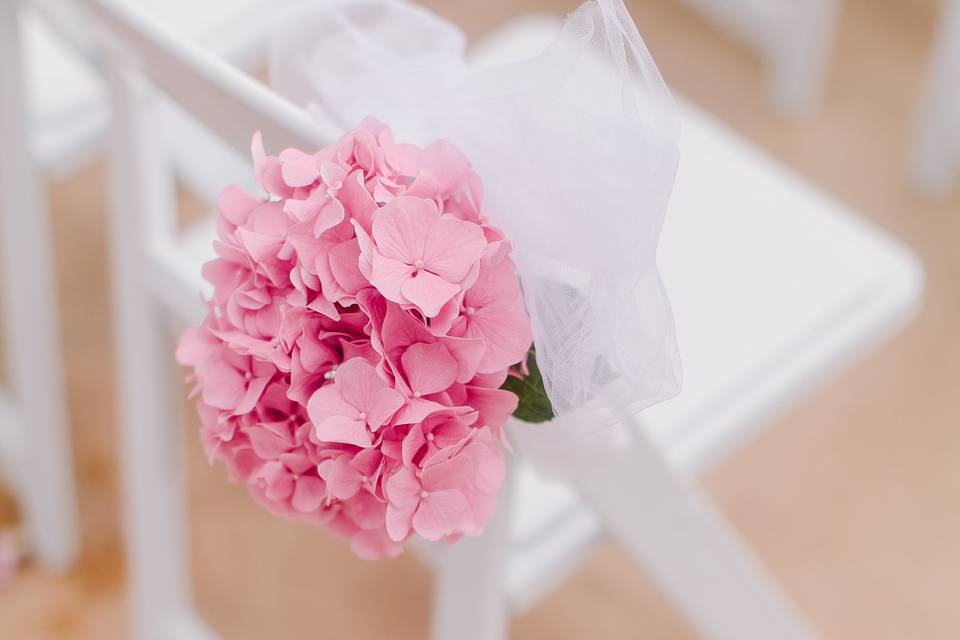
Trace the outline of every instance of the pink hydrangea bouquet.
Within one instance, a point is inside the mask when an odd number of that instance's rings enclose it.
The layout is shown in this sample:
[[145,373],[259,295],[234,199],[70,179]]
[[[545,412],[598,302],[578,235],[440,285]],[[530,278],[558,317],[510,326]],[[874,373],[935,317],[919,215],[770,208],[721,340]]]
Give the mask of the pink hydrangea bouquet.
[[531,352],[531,330],[507,237],[484,217],[482,183],[463,154],[449,142],[439,141],[422,148],[395,142],[389,127],[369,118],[334,145],[314,153],[288,148],[276,156],[266,155],[258,133],[252,151],[256,180],[267,196],[258,198],[232,185],[219,198],[217,258],[204,267],[204,277],[214,286],[206,321],[185,331],[178,348],[178,361],[192,368],[203,442],[209,457],[224,462],[232,479],[245,484],[253,498],[274,513],[317,524],[350,541],[353,550],[365,559],[397,555],[413,533],[431,541],[481,533],[495,506],[496,494],[505,477],[503,424],[513,414],[538,422],[552,415]]
[[271,86],[314,118],[318,131],[342,131],[362,123],[335,144],[314,153],[290,149],[267,156],[258,134],[253,140],[253,164],[262,197],[229,186],[220,196],[217,256],[203,271],[213,290],[207,318],[184,334],[177,351],[180,362],[191,368],[206,450],[269,511],[326,527],[365,558],[395,556],[410,536],[449,541],[482,533],[505,477],[506,421],[551,422],[549,429],[516,429],[510,433],[519,451],[536,463],[551,453],[579,461],[604,440],[596,431],[675,393],[680,377],[672,315],[656,266],[657,241],[677,167],[677,120],[672,99],[621,0],[589,0],[574,11],[541,55],[475,72],[465,62],[466,37],[456,26],[405,0],[310,0],[278,15],[269,48]]

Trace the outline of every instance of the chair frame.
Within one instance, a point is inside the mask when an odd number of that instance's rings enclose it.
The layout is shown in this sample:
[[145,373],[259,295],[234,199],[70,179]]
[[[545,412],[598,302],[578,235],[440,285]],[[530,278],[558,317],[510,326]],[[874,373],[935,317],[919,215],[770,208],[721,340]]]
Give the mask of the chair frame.
[[754,0],[684,0],[685,3],[758,50],[764,57],[769,71],[768,90],[771,101],[787,115],[803,115],[814,109],[822,93],[836,26],[840,0],[767,0],[761,3]]
[[931,56],[924,99],[921,105],[919,119],[917,123],[910,168],[914,182],[922,191],[932,196],[944,196],[949,192],[960,170],[960,127],[957,123],[957,116],[960,111],[960,92],[955,81],[960,71],[960,0],[945,0]]
[[[275,144],[315,148],[331,141],[333,132],[321,131],[302,111],[216,57],[181,39],[143,12],[121,0],[73,0],[95,24],[114,111],[110,157],[110,225],[118,388],[127,547],[135,638],[207,638],[213,636],[191,606],[180,432],[177,421],[168,321],[197,319],[204,310],[198,298],[186,303],[180,282],[170,266],[175,232],[171,166],[164,166],[163,142],[151,122],[151,94],[155,89],[172,98],[238,151],[246,152],[251,132],[258,129]],[[757,637],[799,640],[817,637],[733,530],[696,488],[639,429],[635,429],[630,444],[612,451],[608,461],[571,471],[570,480],[601,516],[608,529],[653,576],[665,593],[704,637],[729,640]],[[509,615],[502,582],[508,558],[509,505],[514,492],[507,484],[499,509],[484,536],[440,551],[436,557],[437,581],[432,637],[438,639],[493,640],[506,637]],[[628,504],[611,499],[611,486],[636,486],[636,499]]]
[[0,159],[0,244],[2,248],[6,364],[9,388],[0,402],[0,460],[24,512],[27,545],[43,567],[60,572],[69,568],[79,552],[79,536],[60,331],[54,256],[48,199],[40,173],[31,157],[19,31],[19,2],[0,2],[0,100],[0,137],[7,150]]

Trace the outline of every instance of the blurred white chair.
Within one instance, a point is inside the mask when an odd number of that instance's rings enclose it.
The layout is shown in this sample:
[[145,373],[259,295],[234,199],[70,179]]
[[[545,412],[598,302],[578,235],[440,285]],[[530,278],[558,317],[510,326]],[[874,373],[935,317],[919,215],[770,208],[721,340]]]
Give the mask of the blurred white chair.
[[[808,637],[802,623],[790,620],[782,601],[747,560],[735,537],[712,508],[684,483],[718,462],[813,391],[900,331],[916,313],[923,287],[922,269],[911,252],[747,143],[706,114],[681,99],[681,164],[660,246],[659,263],[674,310],[684,369],[684,389],[679,396],[638,415],[633,444],[625,444],[591,468],[559,469],[553,460],[549,432],[514,425],[510,433],[519,454],[557,479],[548,481],[519,464],[512,510],[499,513],[483,538],[465,541],[442,552],[436,596],[435,639],[502,637],[507,610],[525,610],[572,572],[606,531],[642,565],[703,637],[756,640]],[[474,64],[485,66],[534,54],[552,39],[560,25],[555,18],[533,16],[514,21],[471,48]],[[506,558],[495,540],[510,535],[512,552]]]
[[[0,199],[4,269],[4,317],[9,391],[0,398],[0,464],[24,509],[29,545],[44,566],[65,570],[77,554],[79,545],[67,414],[47,198],[47,177],[64,176],[95,155],[109,121],[109,103],[99,76],[78,52],[89,49],[88,34],[73,20],[67,5],[56,0],[9,1],[0,6],[0,51],[3,61],[0,70],[0,137],[7,151],[0,163]],[[240,64],[260,57],[263,15],[271,8],[266,0],[216,0],[200,3],[183,0],[140,0],[168,19],[188,25],[188,35],[204,39],[206,46]]]
[[914,145],[911,170],[914,180],[919,187],[930,195],[944,195],[949,191],[960,169],[960,86],[960,0],[945,0],[931,57],[924,100],[922,104]]
[[[90,34],[77,24],[78,16],[68,11],[69,5],[58,0],[20,0],[25,8],[21,18],[32,149],[40,165],[50,174],[56,177],[70,174],[78,167],[99,155],[110,118],[109,98],[102,79],[91,59]],[[242,68],[249,68],[262,57],[264,18],[279,5],[290,0],[153,0],[127,0],[143,6],[166,23],[178,25],[186,36]],[[88,55],[77,55],[78,49]]]
[[[558,583],[605,530],[622,542],[704,637],[730,640],[816,637],[731,530],[686,477],[729,449],[830,371],[885,339],[906,322],[921,287],[920,272],[910,254],[874,230],[848,217],[840,207],[791,177],[698,112],[689,109],[686,154],[663,251],[689,371],[687,392],[649,417],[641,429],[620,431],[628,440],[590,467],[568,469],[563,481],[546,481],[524,464],[525,457],[550,467],[549,452],[530,429],[515,428],[517,467],[487,536],[431,551],[438,571],[433,637],[493,640],[504,636],[509,608],[523,608]],[[198,298],[200,265],[211,256],[212,223],[177,233],[168,137],[150,94],[154,89],[169,95],[201,122],[194,141],[221,138],[230,148],[210,146],[208,152],[224,175],[202,192],[211,202],[231,171],[250,174],[245,159],[251,131],[260,129],[273,146],[317,147],[337,134],[321,130],[302,112],[234,68],[174,34],[140,10],[118,0],[74,0],[101,28],[115,117],[112,154],[112,249],[129,568],[137,638],[193,638],[211,635],[191,606],[180,448],[167,321],[197,321],[205,311]],[[553,35],[557,22],[539,20],[506,29],[477,54],[482,60],[526,50]],[[584,508],[568,487],[573,486],[593,511]]]
[[3,310],[7,387],[0,392],[0,468],[23,509],[27,545],[43,567],[60,571],[67,569],[77,554],[79,546],[65,387],[64,383],[51,230],[46,190],[29,154],[25,86],[21,71],[21,46],[16,2],[1,2],[0,11],[0,135],[5,150],[0,159],[0,246],[2,257]]
[[685,3],[758,51],[764,58],[769,70],[769,93],[773,102],[786,113],[797,116],[813,109],[822,92],[826,70],[831,53],[840,0],[684,0]]

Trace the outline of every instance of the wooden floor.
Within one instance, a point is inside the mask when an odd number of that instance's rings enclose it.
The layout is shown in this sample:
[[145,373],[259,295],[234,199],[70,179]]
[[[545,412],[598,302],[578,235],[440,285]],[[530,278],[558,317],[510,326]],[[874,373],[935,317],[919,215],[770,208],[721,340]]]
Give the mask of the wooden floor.
[[[905,166],[936,3],[928,0],[846,0],[827,92],[816,114],[800,121],[785,120],[767,105],[759,60],[670,0],[634,0],[632,11],[669,84],[730,122],[734,128],[917,249],[928,270],[928,296],[923,314],[907,333],[835,382],[704,479],[706,488],[828,638],[858,640],[954,640],[960,635],[960,194],[936,203],[920,198],[907,185]],[[188,442],[196,592],[202,613],[225,638],[425,638],[430,575],[412,556],[375,564],[363,563],[319,531],[266,516],[236,487],[227,485],[222,468],[208,468],[191,431]],[[107,310],[102,170],[95,166],[52,189],[85,554],[76,571],[65,577],[50,576],[30,568],[0,593],[0,639],[56,638],[109,640],[126,636],[115,461],[116,429],[111,415],[110,320]],[[640,638],[674,640],[692,635],[615,545],[602,548],[576,577],[512,625],[515,639]],[[536,8],[570,9],[576,2],[433,0],[427,3],[479,33],[511,14]]]

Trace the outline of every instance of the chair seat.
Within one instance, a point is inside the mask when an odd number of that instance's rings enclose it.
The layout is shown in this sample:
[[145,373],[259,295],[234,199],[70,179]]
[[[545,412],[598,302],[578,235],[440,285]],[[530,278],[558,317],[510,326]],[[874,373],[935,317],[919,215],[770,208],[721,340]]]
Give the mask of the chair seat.
[[[661,243],[659,264],[674,308],[684,368],[684,389],[678,397],[648,410],[640,417],[644,428],[678,466],[694,474],[716,461],[854,360],[870,352],[904,327],[917,307],[923,284],[922,270],[913,253],[742,140],[704,112],[682,100],[681,163]],[[521,460],[517,471],[518,498],[514,506],[511,562],[508,572],[508,591],[515,608],[524,609],[573,568],[602,534],[598,521],[564,484],[542,476]],[[472,49],[481,65],[534,52],[553,37],[558,24],[554,18],[528,17],[506,26]],[[195,228],[183,239],[179,274],[189,292],[199,290],[199,264],[211,258],[212,223]]]
[[[94,68],[86,62],[44,21],[29,10],[24,13],[25,74],[32,124],[33,150],[40,163],[58,173],[65,172],[93,155],[109,121],[109,107],[104,85]],[[268,11],[274,11],[277,5],[260,0],[206,0],[199,2],[184,0],[138,0],[154,10],[161,18],[185,30],[188,36],[201,42],[212,50],[242,66],[257,58],[264,38],[263,25]]]

